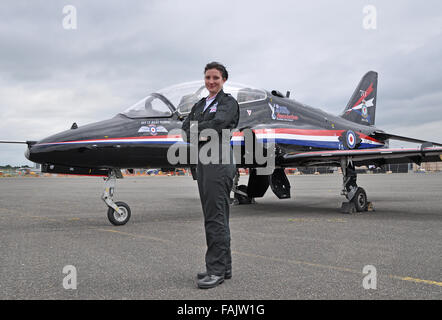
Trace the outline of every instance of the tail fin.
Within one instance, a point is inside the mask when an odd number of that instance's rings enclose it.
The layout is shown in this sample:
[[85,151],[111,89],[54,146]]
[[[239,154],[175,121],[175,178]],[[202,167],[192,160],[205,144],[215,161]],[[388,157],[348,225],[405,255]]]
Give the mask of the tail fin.
[[341,117],[345,119],[359,124],[368,125],[374,125],[375,121],[375,117],[377,94],[377,84],[378,76],[377,72],[370,71],[364,75],[350,99]]

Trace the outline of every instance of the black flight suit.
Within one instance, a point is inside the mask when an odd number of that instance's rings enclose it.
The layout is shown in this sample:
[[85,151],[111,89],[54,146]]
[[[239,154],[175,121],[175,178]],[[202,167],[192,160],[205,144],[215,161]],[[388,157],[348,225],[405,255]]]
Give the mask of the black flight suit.
[[[233,153],[230,147],[230,160],[229,164],[222,164],[221,135],[222,129],[235,129],[239,121],[239,106],[236,100],[232,96],[225,94],[222,89],[205,111],[203,111],[206,103],[206,98],[202,99],[193,106],[191,111],[183,124],[182,128],[185,132],[189,142],[190,132],[190,121],[198,121],[198,134],[203,130],[209,128],[216,130],[218,134],[220,143],[219,158],[218,164],[202,164],[198,156],[197,173],[197,179],[199,192],[204,216],[204,220],[207,248],[205,259],[206,263],[206,270],[208,275],[224,276],[226,270],[231,270],[230,230],[229,227],[229,214],[230,194],[232,187],[234,177],[236,173],[236,166],[233,160]],[[199,142],[199,149],[205,142]],[[230,141],[226,142],[230,145]]]

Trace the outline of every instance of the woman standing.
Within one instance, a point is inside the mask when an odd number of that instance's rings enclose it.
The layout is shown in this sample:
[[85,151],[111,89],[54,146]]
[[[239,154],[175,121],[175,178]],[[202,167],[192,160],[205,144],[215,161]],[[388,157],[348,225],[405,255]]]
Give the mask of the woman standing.
[[[209,92],[208,96],[195,104],[181,127],[190,138],[190,126],[198,124],[198,150],[207,140],[199,134],[205,129],[214,129],[219,136],[219,158],[213,163],[203,164],[198,156],[197,173],[197,181],[204,217],[204,221],[207,249],[205,259],[207,271],[197,274],[199,288],[212,288],[222,283],[225,279],[232,278],[232,266],[230,244],[229,213],[230,193],[236,171],[236,166],[233,160],[233,153],[230,149],[230,160],[227,165],[222,159],[222,133],[223,129],[233,129],[237,126],[239,119],[239,107],[237,101],[231,96],[224,93],[223,86],[228,78],[228,72],[222,64],[216,62],[212,62],[206,65],[204,72],[205,86]],[[230,147],[230,141],[224,141],[224,144],[228,143]]]

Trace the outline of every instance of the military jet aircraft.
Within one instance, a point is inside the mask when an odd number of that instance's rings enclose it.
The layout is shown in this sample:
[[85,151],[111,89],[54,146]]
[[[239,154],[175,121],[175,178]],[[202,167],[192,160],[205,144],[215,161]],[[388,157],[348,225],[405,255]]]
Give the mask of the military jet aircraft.
[[[331,166],[341,167],[343,175],[342,193],[349,201],[343,203],[344,212],[366,211],[369,205],[366,193],[356,182],[356,166],[381,166],[386,164],[431,162],[442,161],[442,144],[390,134],[374,126],[377,97],[378,73],[371,71],[365,74],[356,88],[342,114],[338,117],[291,99],[289,92],[285,95],[275,90],[268,91],[229,82],[225,83],[224,90],[238,100],[240,108],[240,119],[237,132],[231,138],[231,145],[245,145],[245,132],[251,132],[255,145],[264,145],[272,140],[275,147],[275,168],[267,176],[255,173],[261,164],[255,161],[245,164],[240,161],[236,167],[250,168],[248,185],[238,186],[238,174],[235,180],[233,191],[236,201],[241,204],[253,202],[254,198],[263,197],[269,186],[279,199],[290,198],[290,185],[283,168]],[[171,165],[167,158],[167,151],[172,144],[185,142],[181,134],[170,134],[175,129],[180,129],[184,120],[195,103],[209,94],[201,80],[169,87],[149,95],[111,119],[82,126],[74,123],[70,129],[38,141],[26,141],[28,148],[25,155],[31,161],[42,164],[42,172],[99,176],[105,177],[105,188],[102,197],[108,207],[108,218],[113,225],[123,225],[130,219],[131,211],[127,204],[120,201],[114,203],[113,196],[116,179],[122,177],[121,168],[155,168],[188,167],[181,164]],[[419,148],[388,148],[391,139],[421,144]],[[246,148],[242,148],[241,158],[245,156]]]

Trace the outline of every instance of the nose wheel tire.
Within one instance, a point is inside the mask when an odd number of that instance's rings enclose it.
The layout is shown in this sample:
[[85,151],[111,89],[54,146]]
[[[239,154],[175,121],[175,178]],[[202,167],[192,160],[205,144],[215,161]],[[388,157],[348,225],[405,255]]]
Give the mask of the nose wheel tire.
[[129,220],[131,215],[131,211],[129,206],[124,202],[118,201],[120,202],[115,202],[115,203],[120,211],[120,213],[116,212],[113,208],[109,207],[108,210],[108,218],[110,222],[114,225],[125,225]]
[[364,189],[360,187],[359,186],[352,200],[355,205],[356,211],[360,212],[367,211],[368,202],[366,193]]

